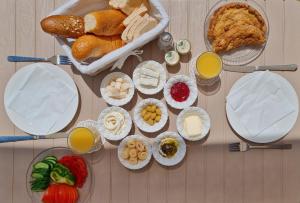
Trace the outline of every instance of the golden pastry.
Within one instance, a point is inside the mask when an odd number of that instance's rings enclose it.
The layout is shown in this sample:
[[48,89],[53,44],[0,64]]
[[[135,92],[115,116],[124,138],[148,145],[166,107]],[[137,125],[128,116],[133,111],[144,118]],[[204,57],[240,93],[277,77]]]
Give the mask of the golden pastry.
[[262,17],[257,10],[248,5],[244,3],[230,3],[221,7],[215,11],[210,21],[209,25],[209,29],[207,34],[208,38],[212,43],[213,49],[216,53],[227,51],[240,47],[250,45],[262,45],[266,40],[266,25]]
[[135,140],[131,140],[127,142],[128,149],[129,148],[132,149],[130,148],[135,148]]
[[145,146],[142,142],[138,141],[136,143],[136,149],[140,152],[146,151],[145,150]]
[[138,155],[138,159],[141,160],[145,160],[147,157],[147,152],[139,152]]
[[137,149],[131,149],[130,148],[129,153],[130,158],[135,157],[137,157],[137,153],[138,153]]

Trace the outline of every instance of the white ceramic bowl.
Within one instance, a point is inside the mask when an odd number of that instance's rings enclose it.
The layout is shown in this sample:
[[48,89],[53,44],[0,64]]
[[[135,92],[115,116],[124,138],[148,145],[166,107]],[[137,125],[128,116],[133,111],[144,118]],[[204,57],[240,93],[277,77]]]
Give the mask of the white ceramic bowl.
[[[134,95],[134,86],[133,82],[129,76],[121,72],[114,72],[109,74],[102,80],[100,88],[100,91],[103,98],[107,103],[113,106],[122,106],[130,102]],[[111,80],[117,77],[121,77],[128,81],[130,86],[127,96],[128,97],[126,97],[122,99],[115,99],[108,96],[107,92],[106,87]]]
[[[147,61],[145,61],[139,64],[135,69],[133,73],[133,80],[134,84],[138,91],[139,91],[144,94],[149,95],[153,95],[159,92],[163,89],[166,82],[167,75],[165,69],[163,65],[155,61],[151,60]],[[159,83],[157,87],[146,87],[140,84],[140,72],[142,67],[147,64],[151,64],[154,69],[158,72],[160,73]]]
[[[191,78],[185,75],[178,75],[171,77],[167,82],[167,83],[164,88],[164,96],[166,100],[167,103],[172,107],[176,109],[184,109],[192,105],[196,100],[198,96],[198,91],[197,86],[194,80]],[[179,102],[173,99],[170,93],[171,89],[172,86],[178,82],[182,82],[186,84],[189,88],[190,91],[189,96],[186,101],[180,102]]]
[[[123,166],[127,168],[132,170],[136,170],[140,169],[144,167],[150,162],[152,155],[152,147],[150,143],[147,139],[146,137],[139,135],[130,135],[123,139],[118,147],[118,156],[119,160]],[[142,161],[140,161],[135,165],[130,164],[128,161],[122,158],[122,153],[128,141],[133,140],[131,139],[138,140],[144,143],[147,149],[148,155],[146,159]]]
[[[184,159],[186,152],[186,145],[184,140],[175,132],[171,132],[167,131],[157,136],[153,144],[153,155],[156,161],[162,165],[167,166],[173,166],[179,163]],[[160,149],[160,143],[162,139],[166,138],[167,137],[175,138],[179,143],[179,146],[176,153],[173,157],[168,158],[163,156],[159,153]]]
[[[134,110],[134,121],[138,128],[145,132],[151,133],[152,132],[156,132],[162,129],[165,125],[168,119],[168,113],[167,108],[165,104],[159,100],[151,98],[143,100],[142,101],[138,103]],[[160,121],[152,126],[145,122],[141,116],[141,111],[142,111],[144,106],[148,105],[149,104],[155,104],[161,111],[162,112]]]
[[[208,133],[210,129],[211,123],[210,118],[207,112],[203,109],[199,107],[189,107],[180,112],[180,113],[178,116],[176,121],[177,129],[181,136],[190,141],[197,141],[203,139]],[[199,116],[202,121],[202,124],[203,128],[201,134],[197,135],[199,136],[192,137],[188,136],[184,130],[184,118],[189,115],[195,115]]]
[[[106,139],[114,141],[117,141],[122,139],[128,135],[132,127],[132,120],[129,113],[124,109],[120,107],[112,106],[114,107],[108,107],[103,110],[100,114],[98,119],[99,127],[100,131]],[[125,119],[125,122],[121,130],[120,134],[114,134],[105,128],[104,123],[104,117],[111,112],[118,112],[124,115]]]

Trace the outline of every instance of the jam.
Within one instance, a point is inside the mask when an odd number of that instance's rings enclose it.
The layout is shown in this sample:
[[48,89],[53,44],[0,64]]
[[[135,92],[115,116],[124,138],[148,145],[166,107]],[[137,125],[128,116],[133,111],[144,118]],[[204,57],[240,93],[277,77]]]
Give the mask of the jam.
[[189,88],[185,83],[181,82],[178,82],[174,84],[171,88],[171,92],[170,92],[173,99],[178,102],[182,102],[186,100],[189,96],[190,92]]

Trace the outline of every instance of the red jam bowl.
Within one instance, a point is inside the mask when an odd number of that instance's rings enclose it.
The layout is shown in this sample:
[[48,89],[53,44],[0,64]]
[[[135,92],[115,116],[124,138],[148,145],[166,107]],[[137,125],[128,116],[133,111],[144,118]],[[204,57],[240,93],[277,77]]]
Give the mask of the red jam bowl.
[[174,86],[171,87],[171,91],[170,93],[173,99],[178,102],[182,102],[186,101],[189,96],[190,92],[190,90],[188,86],[188,85],[183,82],[178,82],[172,85]]

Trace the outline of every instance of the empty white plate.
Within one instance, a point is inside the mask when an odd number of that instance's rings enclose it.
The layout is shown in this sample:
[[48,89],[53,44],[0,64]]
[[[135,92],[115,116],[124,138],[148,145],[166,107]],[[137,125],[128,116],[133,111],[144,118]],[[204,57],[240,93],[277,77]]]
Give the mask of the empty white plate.
[[79,100],[77,88],[72,78],[67,73],[57,66],[47,63],[35,63],[24,67],[14,74],[7,84],[4,96],[4,105],[8,116],[15,125],[22,130],[30,134],[37,135],[42,135],[51,134],[60,131],[68,125],[74,117],[78,107]]
[[[252,133],[255,128],[246,129],[254,125],[250,122],[249,126],[245,126],[242,120],[237,116],[236,112],[227,100],[226,107],[227,117],[232,128],[242,137],[247,140],[257,143],[267,143],[276,141],[282,138],[291,130],[295,123],[297,119],[298,113],[298,98],[296,93],[294,89],[290,83],[284,78],[278,74],[269,71],[264,73],[273,80],[276,82],[266,84],[261,87],[268,89],[272,88],[274,89],[273,85],[269,84],[276,84],[280,89],[280,91],[283,95],[283,99],[288,101],[291,106],[293,110],[291,113],[288,113],[277,121],[272,123],[268,123],[267,127],[262,129],[261,131],[256,131],[257,135]],[[253,83],[258,81],[257,78],[261,76],[263,72],[259,71],[249,74],[248,74],[241,78],[234,84],[229,93],[229,95],[240,91],[247,82],[256,87]],[[273,109],[272,105],[265,105],[264,109],[257,109],[256,113],[261,111],[264,118],[267,118],[269,113],[273,112],[268,118],[278,111],[282,109],[286,109],[285,105],[281,108]],[[243,105],[249,105],[249,107],[253,108],[253,103],[249,103],[249,99],[252,99],[256,91],[254,90],[247,95],[243,96]],[[253,116],[256,115],[254,111],[250,111],[242,116],[247,116],[247,119],[253,119]],[[261,122],[265,122],[268,120],[264,119],[257,123],[260,124]],[[260,82],[266,83],[265,77]],[[263,98],[267,101],[268,98]],[[277,98],[277,100],[281,100]],[[246,106],[242,106],[243,108]]]

